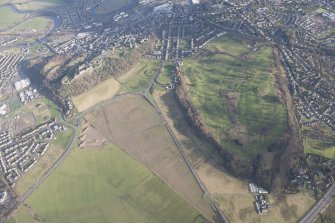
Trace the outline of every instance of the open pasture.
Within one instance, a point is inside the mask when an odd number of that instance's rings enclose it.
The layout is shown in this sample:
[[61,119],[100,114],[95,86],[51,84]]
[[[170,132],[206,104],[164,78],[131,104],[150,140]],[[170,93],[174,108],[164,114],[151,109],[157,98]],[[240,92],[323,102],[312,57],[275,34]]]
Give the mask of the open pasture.
[[22,176],[17,182],[14,189],[16,193],[20,195],[27,191],[50,167],[55,161],[59,158],[66,148],[67,144],[69,143],[74,132],[72,129],[67,129],[66,131],[57,133],[56,132],[54,140],[51,143],[49,148],[42,157],[33,168]]
[[26,14],[14,13],[11,8],[10,6],[1,6],[0,9],[0,30],[2,31],[12,27],[21,22],[26,18],[27,18],[27,16]]
[[137,160],[141,162],[151,169],[156,174],[171,188],[180,196],[188,202],[208,218],[213,218],[213,212],[208,202],[203,199],[203,194],[194,177],[182,157],[161,118],[157,112],[142,96],[136,95],[130,95],[115,100],[102,108],[87,115],[86,118],[89,122],[108,138],[118,145]]
[[[0,32],[7,34],[13,34],[30,35],[35,38],[36,37],[43,37],[52,29],[53,23],[50,18],[44,17],[34,17],[31,13],[17,10],[25,4],[29,4],[25,3],[23,4],[19,4],[7,5],[0,6]],[[11,1],[3,2],[4,4],[11,3]],[[0,4],[1,5],[1,1]]]
[[52,102],[45,98],[41,98],[39,99],[34,101],[30,103],[24,105],[21,109],[22,112],[32,112],[33,115],[37,125],[39,125],[46,122],[51,120],[52,118],[56,118],[56,117],[58,114],[58,109]]
[[244,54],[249,52],[249,48],[251,48],[250,43],[244,42],[246,41],[241,41],[241,39],[237,37],[231,38],[227,36],[222,36],[222,37],[213,42],[209,43],[205,48],[209,50],[216,53],[226,53],[231,55],[232,56],[240,56]]
[[43,10],[47,9],[61,6],[65,4],[68,4],[66,0],[10,0],[18,9],[22,11],[34,11]]
[[88,223],[95,222],[99,223],[108,222],[133,223],[161,223],[178,222],[193,223],[195,219],[199,217],[199,213],[176,194],[148,169],[129,156],[114,145],[109,145],[97,150],[83,150],[79,149],[73,150],[67,158],[55,172],[28,198],[26,202],[29,208],[21,207],[8,222],[24,223],[29,222],[35,222],[27,217],[32,214],[28,210],[36,214],[38,219],[44,222],[56,223],[61,222],[74,223],[81,222]]
[[29,34],[34,35],[37,37],[42,37],[46,35],[52,28],[53,24],[51,20],[49,18],[43,17],[35,17],[24,21],[13,27],[6,32],[6,33],[15,34]]
[[312,195],[305,192],[301,192],[297,194],[287,195],[269,195],[269,201],[271,205],[268,213],[261,215],[257,214],[253,202],[254,202],[254,198],[251,194],[247,195],[228,195],[226,194],[222,195],[218,195],[217,198],[220,202],[222,208],[228,215],[233,222],[240,223],[248,222],[253,223],[257,223],[261,222],[266,223],[270,223],[274,222],[279,223],[294,223],[298,222],[301,217],[312,207],[315,201]]

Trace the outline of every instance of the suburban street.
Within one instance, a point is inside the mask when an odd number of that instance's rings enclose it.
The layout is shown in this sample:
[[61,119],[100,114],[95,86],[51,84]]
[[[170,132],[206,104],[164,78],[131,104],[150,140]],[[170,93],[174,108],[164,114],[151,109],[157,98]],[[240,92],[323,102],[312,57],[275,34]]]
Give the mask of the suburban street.
[[[32,193],[51,175],[71,151],[78,136],[78,127],[73,125],[70,127],[74,129],[74,133],[64,152],[55,162],[45,173],[41,178],[32,185],[30,189],[23,194],[18,200],[16,204],[16,207],[20,206],[29,196]],[[112,101],[131,94],[139,94],[143,96],[151,103],[152,103],[149,99],[148,95],[151,91],[153,86],[160,75],[165,62],[162,61],[160,65],[154,78],[143,92],[128,92],[118,95],[117,95],[99,103],[83,112],[76,115],[66,121],[61,118],[61,121],[64,122],[69,123],[70,120],[73,121],[82,117],[89,112],[90,112],[97,108],[107,104]],[[335,185],[334,183],[324,196],[305,216],[299,223],[312,223],[318,218],[320,213],[326,209],[333,199],[335,195]],[[182,147],[167,122],[162,112],[155,101],[153,105],[164,121],[166,127],[177,147],[197,182],[203,192],[205,197],[210,194],[206,187],[196,172],[193,166],[188,159],[182,148]],[[214,201],[210,200],[211,205],[220,219],[221,223],[227,223],[231,222],[227,215],[223,212],[219,205]],[[15,209],[11,210],[15,212]]]
[[[59,222],[200,223],[262,222],[335,223],[334,207],[335,197],[335,0],[182,0],[178,1],[128,0],[0,0],[0,223]],[[92,148],[103,152],[87,151]]]
[[70,152],[73,147],[75,142],[78,137],[78,127],[74,127],[74,133],[72,137],[70,142],[69,142],[65,151],[64,152],[49,169],[39,180],[35,182],[35,184],[18,199],[18,205],[22,204],[32,192],[36,190],[39,185],[48,177],[50,176],[59,165],[67,156]]
[[315,221],[319,216],[320,213],[325,210],[335,197],[335,184],[333,184],[329,189],[327,192],[316,204],[305,216],[301,221],[300,219],[300,223],[311,223]]
[[[70,152],[74,146],[74,142],[75,144],[77,137],[78,139],[78,128],[79,127],[70,125],[72,126],[70,127],[74,129],[74,133],[65,150],[62,154],[53,164],[40,178],[39,180],[38,180],[23,194],[18,199],[15,206],[18,207],[22,204],[24,203],[24,202],[29,196],[31,194],[51,175],[62,162],[67,156]],[[13,212],[17,209],[16,208],[12,210],[10,211]],[[0,223],[2,223],[4,219],[2,220],[0,220]]]

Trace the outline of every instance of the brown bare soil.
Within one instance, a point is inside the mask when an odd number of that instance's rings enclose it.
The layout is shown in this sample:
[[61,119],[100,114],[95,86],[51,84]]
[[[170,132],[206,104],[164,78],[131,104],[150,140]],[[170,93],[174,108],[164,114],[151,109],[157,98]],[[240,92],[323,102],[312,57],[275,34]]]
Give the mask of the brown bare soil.
[[157,112],[143,96],[137,95],[130,95],[114,100],[108,105],[104,106],[103,109],[93,112],[85,117],[87,121],[99,130],[107,138],[117,144],[132,156],[147,166],[167,184],[171,188],[179,195],[196,209],[200,211],[206,218],[213,219],[214,215],[209,203],[203,199],[203,194],[195,179],[177,148],[162,119]]
[[262,215],[257,214],[255,210],[254,203],[254,197],[251,195],[220,195],[216,198],[220,203],[223,209],[234,223],[246,223],[244,222],[253,223],[274,223],[272,222],[281,223],[296,223],[309,209],[315,202],[311,194],[297,193],[299,194],[285,195],[270,195],[268,199],[271,206],[270,207],[269,212]]
[[35,123],[35,117],[33,113],[34,112],[26,112],[24,113],[20,113],[16,116],[15,123],[15,132],[19,132],[27,128],[31,128],[34,127]]
[[108,141],[103,135],[91,125],[86,126],[88,127],[84,127],[82,131],[82,135],[79,137],[80,141],[79,143],[81,148],[101,148],[108,143]]

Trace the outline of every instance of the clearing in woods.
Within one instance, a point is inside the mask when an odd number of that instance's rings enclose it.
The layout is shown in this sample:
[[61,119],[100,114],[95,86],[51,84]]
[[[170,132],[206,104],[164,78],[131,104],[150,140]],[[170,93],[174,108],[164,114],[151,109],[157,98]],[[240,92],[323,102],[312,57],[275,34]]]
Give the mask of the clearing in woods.
[[156,174],[172,189],[185,200],[202,213],[205,217],[213,219],[214,214],[208,202],[203,199],[203,194],[195,179],[177,148],[162,119],[153,106],[140,95],[129,95],[113,100],[110,104],[87,115],[85,118],[88,122],[121,148],[151,169]]
[[72,223],[106,223],[110,222],[145,223],[165,223],[176,222],[191,223],[196,222],[201,223],[205,222],[198,212],[175,193],[147,168],[131,157],[114,145],[110,144],[98,150],[75,149],[71,153],[61,164],[51,176],[46,179],[26,201],[26,205],[19,208],[7,223],[22,223],[33,222],[32,213],[36,213],[35,218],[47,223],[57,223],[61,222]]

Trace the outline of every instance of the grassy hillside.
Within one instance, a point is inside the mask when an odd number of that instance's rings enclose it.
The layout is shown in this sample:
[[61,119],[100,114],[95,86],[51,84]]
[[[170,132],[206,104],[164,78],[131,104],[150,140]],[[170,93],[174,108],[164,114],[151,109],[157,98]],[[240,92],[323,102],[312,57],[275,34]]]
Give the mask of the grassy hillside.
[[34,222],[31,218],[32,213],[36,213],[36,217],[44,222],[65,222],[69,223],[86,222],[127,222],[146,223],[155,222],[159,223],[170,222],[193,222],[200,214],[186,203],[178,196],[157,177],[154,175],[145,167],[113,145],[109,145],[104,148],[98,149],[92,149],[74,150],[55,172],[26,200],[27,207],[21,207],[8,222],[15,222],[19,223]]
[[250,193],[248,187],[248,181],[231,176],[226,170],[222,168],[218,154],[213,151],[212,147],[207,140],[200,136],[188,122],[184,112],[179,105],[174,95],[174,91],[167,91],[161,87],[156,87],[153,94],[158,105],[161,109],[181,145],[192,162],[196,167],[199,176],[211,194],[212,197],[217,200],[224,211],[234,223],[242,223],[274,222],[278,223],[297,222],[312,206],[316,202],[312,193],[304,191],[296,194],[280,194],[280,196],[273,194],[269,195],[271,207],[268,213],[264,215],[260,215],[256,213],[254,205],[254,198]]
[[245,43],[224,37],[224,39],[208,46],[211,53],[205,53],[195,59],[186,59],[183,71],[189,81],[189,92],[192,101],[200,115],[201,120],[209,127],[209,131],[213,134],[218,142],[228,150],[240,158],[253,157],[260,153],[273,150],[277,141],[282,137],[286,129],[286,112],[285,107],[278,97],[277,89],[275,85],[273,56],[271,48],[264,47],[251,49],[247,47]]
[[315,154],[326,157],[330,159],[334,159],[335,157],[335,133],[327,126],[320,123],[313,126],[305,126],[302,128],[302,132],[304,136],[304,147],[305,153]]
[[122,86],[120,90],[121,93],[132,91],[144,91],[150,84],[156,75],[159,67],[159,61],[151,60],[141,60],[136,67],[128,72],[121,76],[120,77],[119,79],[122,84]]
[[100,109],[93,111],[85,116],[86,120],[107,138],[115,143],[141,163],[145,164],[150,169],[180,196],[198,210],[205,216],[212,219],[214,215],[213,211],[209,203],[203,197],[204,195],[193,175],[183,158],[167,129],[160,115],[143,96],[135,95],[129,95],[115,99]]

